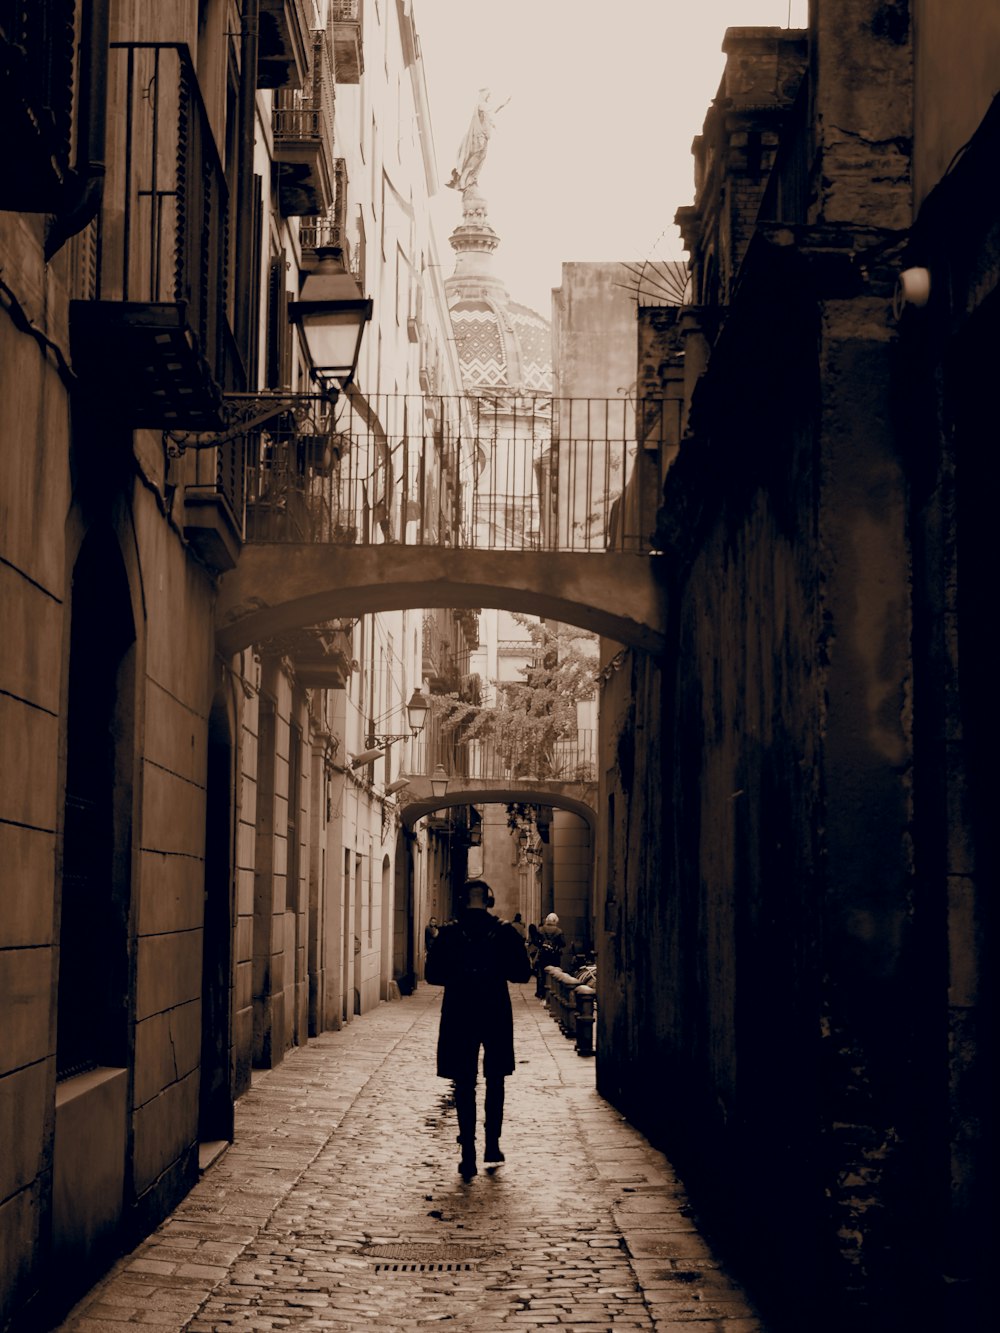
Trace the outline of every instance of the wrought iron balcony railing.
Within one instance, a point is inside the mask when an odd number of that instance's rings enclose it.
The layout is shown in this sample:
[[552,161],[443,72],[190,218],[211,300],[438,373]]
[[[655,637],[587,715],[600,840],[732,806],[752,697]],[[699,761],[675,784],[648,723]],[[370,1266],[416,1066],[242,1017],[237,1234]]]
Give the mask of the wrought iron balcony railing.
[[334,104],[332,54],[326,32],[313,33],[311,64],[308,80],[303,89],[282,89],[275,94],[273,116],[274,159],[278,164],[278,187],[280,210],[286,216],[313,216],[327,213],[335,204],[337,187],[334,158]]
[[333,34],[336,82],[346,84],[357,84],[364,70],[363,37],[363,7],[360,0],[332,0],[330,8],[330,23]]
[[70,320],[74,368],[100,397],[106,409],[134,427],[210,430],[220,423],[223,388],[243,388],[243,369],[228,322],[226,309],[229,203],[226,182],[187,47],[176,43],[115,43],[110,47],[107,172],[96,247],[96,300],[71,302]]
[[[650,457],[677,440],[677,402],[643,400],[638,429],[635,403],[622,399],[555,400],[543,396],[499,395],[472,397],[373,395],[363,419],[343,397],[337,407],[335,462],[327,470],[310,467],[308,459],[264,435],[252,465],[248,485],[248,509],[264,512],[277,487],[296,505],[296,523],[254,521],[254,540],[448,546],[511,551],[648,552],[652,522],[643,520],[649,508],[621,502],[636,473],[636,459]],[[657,503],[662,479],[654,465],[647,482]]]
[[562,735],[545,733],[541,727],[535,736],[504,737],[487,734],[472,740],[457,739],[444,733],[417,740],[414,772],[428,777],[440,763],[450,778],[500,784],[559,782],[591,783],[596,781],[597,738],[595,731],[582,729]]
[[0,116],[4,137],[4,167],[0,177],[0,209],[54,213],[60,208],[62,193],[70,176],[74,66],[74,0],[0,0]]
[[345,159],[335,158],[333,172],[333,203],[325,214],[302,218],[299,229],[299,241],[305,260],[320,250],[339,252],[345,271],[354,272],[352,251],[346,225],[348,190],[348,179]]
[[307,77],[310,33],[315,23],[315,6],[312,0],[260,0],[257,77],[259,88],[301,87]]

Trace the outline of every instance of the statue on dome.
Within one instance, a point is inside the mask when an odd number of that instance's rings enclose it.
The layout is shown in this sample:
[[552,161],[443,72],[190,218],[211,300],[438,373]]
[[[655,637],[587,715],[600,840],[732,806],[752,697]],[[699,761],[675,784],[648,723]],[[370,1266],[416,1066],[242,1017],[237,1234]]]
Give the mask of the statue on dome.
[[459,148],[456,165],[446,187],[463,191],[476,184],[488,149],[489,140],[496,123],[495,117],[509,101],[509,97],[496,108],[490,106],[490,89],[484,88],[479,90],[479,99],[468,130]]

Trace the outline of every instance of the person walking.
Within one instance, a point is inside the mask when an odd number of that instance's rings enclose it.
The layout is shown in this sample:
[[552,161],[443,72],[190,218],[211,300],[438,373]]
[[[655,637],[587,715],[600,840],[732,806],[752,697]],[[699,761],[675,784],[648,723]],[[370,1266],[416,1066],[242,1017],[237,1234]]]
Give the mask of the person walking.
[[546,991],[545,982],[545,968],[550,965],[559,967],[565,945],[565,939],[560,927],[558,915],[553,912],[547,915],[536,936],[537,949],[535,963],[536,989],[536,998],[545,998]]
[[437,1075],[453,1081],[461,1159],[457,1169],[466,1181],[477,1174],[476,1131],[476,1090],[481,1050],[485,1086],[485,1163],[496,1164],[506,1160],[500,1146],[504,1110],[505,1078],[515,1070],[512,1011],[507,982],[522,983],[530,979],[531,971],[524,942],[513,926],[489,912],[494,896],[485,880],[471,880],[463,887],[461,908],[454,924],[443,926],[427,958],[425,980],[444,989],[437,1049]]

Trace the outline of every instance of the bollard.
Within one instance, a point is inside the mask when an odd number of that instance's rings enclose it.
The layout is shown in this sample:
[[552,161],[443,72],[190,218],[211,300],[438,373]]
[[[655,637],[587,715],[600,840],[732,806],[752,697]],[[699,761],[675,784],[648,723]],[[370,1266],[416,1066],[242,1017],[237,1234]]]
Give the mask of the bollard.
[[576,1018],[576,1007],[575,994],[582,984],[579,980],[568,973],[563,973],[563,1016],[562,1029],[565,1036],[571,1040],[575,1040]]
[[553,1003],[551,1014],[558,1027],[562,1030],[564,1024],[565,1006],[565,973],[559,968],[555,968],[553,972]]
[[555,1016],[556,1008],[556,997],[557,993],[555,979],[555,975],[559,969],[554,965],[549,964],[544,968],[545,978],[545,997],[544,1002],[547,1010],[551,1016]]
[[563,1007],[563,988],[562,984],[563,974],[560,968],[554,966],[552,976],[552,1004],[550,1008],[550,1014],[556,1024],[561,1026],[561,1018]]
[[575,1045],[578,1056],[592,1056],[594,1052],[594,1017],[596,993],[592,987],[580,983],[575,992],[576,1011],[575,1022]]
[[560,968],[554,968],[553,973],[553,1002],[551,1014],[557,1025],[562,1028],[565,1003],[564,994],[564,974]]

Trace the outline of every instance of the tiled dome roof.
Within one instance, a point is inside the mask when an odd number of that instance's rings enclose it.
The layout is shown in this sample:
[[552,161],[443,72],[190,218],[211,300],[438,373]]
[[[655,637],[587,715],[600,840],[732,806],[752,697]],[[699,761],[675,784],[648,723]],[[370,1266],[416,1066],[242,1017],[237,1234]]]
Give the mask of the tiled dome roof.
[[470,389],[506,387],[546,392],[551,391],[552,376],[549,323],[536,312],[525,306],[484,297],[466,297],[451,305],[451,317],[465,385]]
[[521,386],[526,389],[552,392],[551,324],[537,312],[524,305],[513,303],[508,308],[520,346]]
[[451,317],[464,383],[469,388],[501,387],[507,384],[508,364],[506,346],[500,331],[500,324],[494,303],[480,299],[467,299],[457,302],[451,309]]

